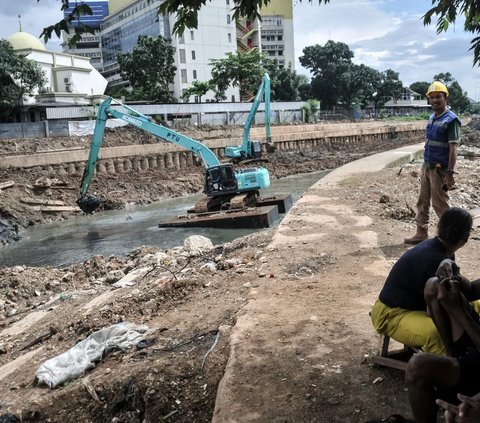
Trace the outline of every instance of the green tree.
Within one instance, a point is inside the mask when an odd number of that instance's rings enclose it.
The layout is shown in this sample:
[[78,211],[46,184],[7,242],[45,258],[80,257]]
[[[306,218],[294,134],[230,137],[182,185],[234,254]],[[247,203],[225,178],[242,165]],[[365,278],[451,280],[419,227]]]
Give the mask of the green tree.
[[299,93],[300,100],[305,101],[306,101],[312,97],[312,87],[310,81],[308,77],[304,75],[298,75],[299,85],[298,89]]
[[211,74],[212,76],[210,82],[215,91],[215,96],[217,100],[226,100],[225,92],[230,85],[234,87],[240,87],[241,95],[254,94],[264,74],[267,70],[265,65],[270,65],[269,59],[257,50],[252,50],[245,53],[239,52],[231,53],[227,53],[225,58],[209,60],[212,67]]
[[[465,18],[464,26],[464,30],[473,34],[478,34],[480,31],[480,2],[477,0],[432,0],[433,7],[429,9],[423,17],[424,24],[430,26],[433,15],[437,17],[436,29],[438,34],[447,31],[450,25],[455,23],[458,15]],[[470,50],[473,50],[474,59],[473,62],[474,65],[480,65],[480,37],[477,36],[471,40],[471,46]]]
[[137,45],[131,53],[120,54],[116,57],[120,66],[122,78],[128,79],[133,88],[143,100],[147,100],[162,103],[169,103],[174,101],[168,85],[173,83],[176,69],[174,65],[174,58],[175,48],[170,45],[163,36],[153,37],[142,35],[138,37]]
[[380,74],[380,81],[377,92],[375,96],[374,102],[375,108],[375,114],[389,99],[397,99],[401,96],[403,89],[403,83],[399,78],[399,74],[391,69],[388,69]]
[[194,95],[199,97],[199,103],[201,103],[201,101],[202,97],[207,94],[206,93],[212,89],[212,86],[210,82],[204,82],[196,80],[194,81],[193,81],[191,86],[187,89],[185,91],[182,96],[183,99],[188,100],[190,96]]
[[345,72],[340,76],[341,84],[339,87],[340,100],[347,110],[351,110],[354,104],[365,104],[368,100],[372,98],[380,83],[381,75],[378,71],[363,64],[359,65],[351,64]]
[[416,82],[415,82],[410,85],[410,89],[411,89],[422,96],[421,99],[426,98],[426,93],[428,88],[430,84],[430,82],[424,81],[418,81]]
[[105,91],[105,95],[114,98],[119,99],[124,98],[126,102],[127,101],[131,101],[140,100],[142,99],[142,94],[136,91],[127,89],[126,87],[112,87],[108,85]]
[[11,119],[20,106],[22,97],[27,94],[32,95],[36,90],[41,91],[46,83],[46,79],[42,70],[35,62],[17,54],[10,43],[4,39],[0,41],[0,117],[1,121],[7,121]]
[[271,101],[296,101],[300,99],[300,94],[299,89],[301,84],[304,83],[304,79],[293,70],[292,70],[291,66],[287,67],[279,67],[276,61],[274,61],[275,66],[271,67],[268,70],[271,81]]
[[302,108],[302,109],[304,113],[304,118],[306,123],[316,123],[319,110],[320,110],[320,102],[317,100],[313,99],[309,99],[306,103]]
[[342,92],[345,91],[345,73],[349,72],[353,66],[352,59],[354,55],[348,45],[344,43],[329,40],[324,46],[318,45],[308,46],[303,49],[303,55],[299,59],[301,64],[313,74],[312,85],[312,93],[316,99],[321,100],[322,107],[329,108],[335,107],[342,99]]

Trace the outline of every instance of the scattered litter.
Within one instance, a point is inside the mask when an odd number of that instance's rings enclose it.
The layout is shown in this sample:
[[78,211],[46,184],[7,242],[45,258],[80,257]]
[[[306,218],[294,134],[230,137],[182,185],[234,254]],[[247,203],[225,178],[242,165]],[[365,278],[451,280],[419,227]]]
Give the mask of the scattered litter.
[[203,375],[203,370],[206,360],[208,356],[213,350],[218,342],[220,334],[220,331],[217,331],[216,336],[214,342],[210,348],[205,355],[202,361],[200,370],[202,375]]
[[77,344],[68,351],[46,361],[38,369],[35,376],[37,381],[41,384],[46,384],[49,388],[53,388],[81,375],[86,371],[94,367],[107,353],[113,349],[127,350],[130,346],[137,344],[143,338],[144,334],[148,329],[146,325],[137,325],[126,322],[122,322],[102,329],[93,333],[85,339]]
[[162,417],[164,418],[161,419],[165,420],[172,416],[178,412],[178,410],[174,410],[172,411],[166,415]]
[[305,266],[303,266],[299,268],[299,270],[293,275],[298,279],[309,279],[314,277],[314,272],[309,268]]
[[101,403],[101,402],[95,390],[88,377],[87,377],[82,380],[82,384],[90,395],[96,402]]
[[373,380],[373,384],[377,384],[383,382],[383,378],[381,377],[377,377],[377,378]]

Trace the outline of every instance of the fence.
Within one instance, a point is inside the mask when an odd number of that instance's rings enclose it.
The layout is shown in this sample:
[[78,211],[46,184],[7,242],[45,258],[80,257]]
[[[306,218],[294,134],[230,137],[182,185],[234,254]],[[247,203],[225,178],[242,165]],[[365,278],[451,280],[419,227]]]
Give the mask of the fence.
[[42,137],[65,136],[69,136],[69,129],[68,120],[54,120],[50,121],[47,120],[39,122],[9,123],[0,124],[0,138],[38,138]]

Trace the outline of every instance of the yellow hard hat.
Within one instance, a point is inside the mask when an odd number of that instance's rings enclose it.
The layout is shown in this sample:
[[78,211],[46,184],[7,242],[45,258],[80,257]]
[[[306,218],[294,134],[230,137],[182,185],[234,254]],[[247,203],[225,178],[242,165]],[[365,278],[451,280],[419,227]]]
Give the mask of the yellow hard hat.
[[442,82],[438,81],[433,81],[433,83],[429,86],[427,91],[426,94],[427,98],[432,92],[441,92],[445,93],[448,98],[449,93],[447,87]]

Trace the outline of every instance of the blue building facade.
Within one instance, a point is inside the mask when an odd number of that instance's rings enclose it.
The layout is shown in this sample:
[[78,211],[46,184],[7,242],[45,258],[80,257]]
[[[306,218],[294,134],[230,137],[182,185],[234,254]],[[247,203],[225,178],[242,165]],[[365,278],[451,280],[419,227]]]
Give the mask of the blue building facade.
[[[96,30],[100,29],[100,25],[104,17],[108,16],[109,12],[108,4],[108,0],[85,0],[82,2],[86,4],[92,9],[92,15],[84,15],[72,21],[74,28],[78,28],[78,26],[82,25],[86,25],[95,29]],[[75,2],[70,1],[70,7],[64,10],[64,18],[71,14],[72,11],[75,6]]]
[[116,64],[118,53],[130,53],[137,44],[139,35],[143,35],[155,37],[160,35],[169,39],[170,37],[170,28],[168,16],[157,15],[157,11],[159,0],[153,0],[148,3],[144,0],[138,0],[132,2],[129,6],[114,14],[105,19],[101,26],[102,34],[102,50],[104,67],[108,69],[109,65]]

